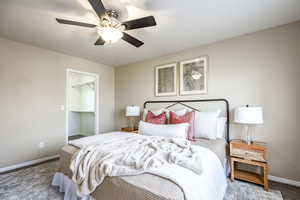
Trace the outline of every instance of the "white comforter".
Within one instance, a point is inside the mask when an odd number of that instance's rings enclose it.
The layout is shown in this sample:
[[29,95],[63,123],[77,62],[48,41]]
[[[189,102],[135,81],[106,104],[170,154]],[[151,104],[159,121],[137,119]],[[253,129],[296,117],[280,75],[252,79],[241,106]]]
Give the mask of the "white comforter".
[[171,180],[181,187],[187,200],[223,199],[226,187],[226,178],[221,163],[215,154],[208,149],[197,146],[191,145],[188,141],[179,139],[158,137],[151,137],[127,133],[108,133],[110,134],[99,135],[71,142],[82,149],[74,156],[70,167],[73,172],[73,180],[77,184],[77,188],[80,194],[85,195],[94,191],[97,186],[101,184],[106,176],[115,176],[134,175],[144,173],[151,173]]

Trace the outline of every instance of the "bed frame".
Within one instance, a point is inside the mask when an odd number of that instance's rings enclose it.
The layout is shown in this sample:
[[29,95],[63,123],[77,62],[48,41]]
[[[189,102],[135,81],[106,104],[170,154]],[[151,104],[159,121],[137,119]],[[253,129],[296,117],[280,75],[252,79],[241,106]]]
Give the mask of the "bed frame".
[[162,104],[171,104],[165,107],[166,109],[174,106],[178,104],[198,112],[201,111],[189,105],[187,105],[187,103],[208,102],[224,102],[226,109],[226,116],[227,120],[226,125],[226,139],[228,143],[230,138],[229,135],[230,135],[229,132],[230,127],[229,124],[229,104],[228,100],[224,99],[201,99],[197,100],[177,100],[159,101],[146,101],[144,104],[144,109],[148,107],[146,106],[149,104],[161,103]]

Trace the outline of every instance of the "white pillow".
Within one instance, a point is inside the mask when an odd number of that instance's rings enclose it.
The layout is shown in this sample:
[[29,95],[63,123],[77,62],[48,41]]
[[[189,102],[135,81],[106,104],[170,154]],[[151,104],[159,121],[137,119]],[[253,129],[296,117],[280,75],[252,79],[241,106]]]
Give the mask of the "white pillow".
[[227,118],[223,117],[219,117],[217,120],[217,131],[216,138],[219,138],[224,139],[225,137],[226,128]]
[[186,139],[187,137],[187,132],[189,125],[188,123],[174,124],[155,124],[149,123],[142,121],[140,121],[139,126],[139,134],[151,136],[160,136],[169,137],[182,138]]
[[220,110],[216,110],[218,111],[208,112],[197,112],[195,113],[194,132],[194,136],[197,138],[217,139],[217,120],[221,112]]

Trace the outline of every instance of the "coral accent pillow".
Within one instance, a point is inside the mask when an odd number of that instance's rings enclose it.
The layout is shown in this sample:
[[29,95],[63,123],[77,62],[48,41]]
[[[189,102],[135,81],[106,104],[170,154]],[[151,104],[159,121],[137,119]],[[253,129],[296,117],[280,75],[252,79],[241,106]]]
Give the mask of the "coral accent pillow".
[[170,112],[170,124],[188,123],[190,125],[188,130],[187,137],[188,140],[194,140],[194,125],[195,113],[194,111],[190,112],[185,113],[187,114],[182,115],[178,115],[175,113],[171,111]]
[[162,113],[158,115],[154,115],[151,111],[148,111],[148,113],[146,117],[145,122],[151,123],[154,124],[166,124],[167,120],[167,116],[165,112]]

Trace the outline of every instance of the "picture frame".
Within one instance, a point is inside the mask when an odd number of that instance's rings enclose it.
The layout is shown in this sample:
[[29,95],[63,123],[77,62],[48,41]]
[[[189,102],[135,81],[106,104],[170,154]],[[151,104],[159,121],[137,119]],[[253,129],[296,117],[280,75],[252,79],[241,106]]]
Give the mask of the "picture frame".
[[155,96],[176,96],[177,94],[177,64],[175,63],[170,63],[172,64],[168,64],[160,66],[155,67]]
[[208,66],[208,60],[207,56],[203,56],[198,58],[182,61],[180,63],[180,95],[188,95],[207,94],[208,92],[207,86]]

